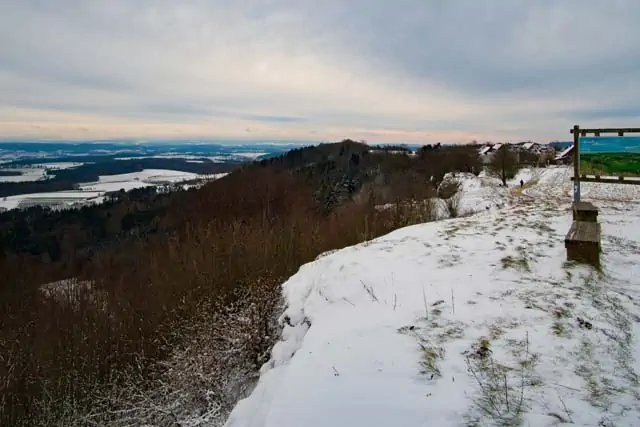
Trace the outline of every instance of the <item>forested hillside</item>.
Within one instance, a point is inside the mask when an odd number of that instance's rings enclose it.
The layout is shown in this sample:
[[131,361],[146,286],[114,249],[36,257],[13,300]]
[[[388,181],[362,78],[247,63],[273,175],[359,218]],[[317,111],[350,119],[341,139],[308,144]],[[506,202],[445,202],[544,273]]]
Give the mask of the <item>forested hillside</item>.
[[[125,425],[151,423],[168,426],[185,417],[223,417],[250,389],[257,371],[278,334],[273,320],[280,311],[279,285],[301,266],[323,252],[355,244],[408,224],[432,219],[431,213],[406,201],[420,201],[436,195],[436,187],[447,171],[480,171],[477,146],[422,148],[417,154],[372,152],[367,145],[350,141],[298,149],[279,157],[251,164],[198,189],[160,194],[148,189],[120,195],[104,205],[54,213],[37,208],[0,214],[0,320],[0,425],[28,426],[49,425]],[[395,202],[396,210],[377,210],[375,205]]]

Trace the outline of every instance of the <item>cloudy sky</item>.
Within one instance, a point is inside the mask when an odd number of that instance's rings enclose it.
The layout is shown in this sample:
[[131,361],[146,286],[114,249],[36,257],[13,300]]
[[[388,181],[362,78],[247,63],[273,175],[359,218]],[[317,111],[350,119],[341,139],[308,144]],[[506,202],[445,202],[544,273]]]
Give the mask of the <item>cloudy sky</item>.
[[542,141],[567,138],[570,126],[638,126],[640,119],[640,0],[161,0],[0,0],[0,139],[39,138],[91,139],[128,138],[187,138],[333,140],[348,137],[370,141],[409,142],[532,139]]

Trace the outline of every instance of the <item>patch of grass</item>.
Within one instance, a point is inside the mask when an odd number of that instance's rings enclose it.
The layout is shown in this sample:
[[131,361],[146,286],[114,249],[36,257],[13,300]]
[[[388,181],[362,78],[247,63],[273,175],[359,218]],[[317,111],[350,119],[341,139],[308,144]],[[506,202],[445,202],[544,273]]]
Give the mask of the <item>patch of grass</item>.
[[454,322],[451,324],[446,326],[442,332],[438,334],[438,341],[441,342],[449,341],[450,340],[462,338],[464,335],[465,328],[463,323],[459,322]]
[[592,343],[585,339],[581,344],[578,355],[582,361],[575,371],[576,375],[582,377],[585,383],[588,394],[588,400],[591,405],[606,410],[610,408],[612,403],[610,398],[619,391],[613,387],[610,380],[604,377],[600,363],[595,356],[595,352]]
[[442,377],[438,362],[444,359],[445,351],[443,347],[435,346],[431,345],[425,341],[419,343],[421,349],[422,357],[420,363],[422,369],[420,372],[431,380],[437,379]]
[[492,340],[495,340],[501,337],[505,332],[500,326],[493,324],[495,325],[490,325],[489,329],[489,333]]
[[[489,338],[494,341],[500,338],[506,333],[506,329],[513,329],[521,325],[517,320],[513,319],[509,320],[510,319],[500,318],[493,323],[488,325],[489,333]],[[511,291],[507,291],[506,294],[511,296]]]
[[495,425],[511,427],[521,425],[523,415],[527,408],[527,403],[525,399],[525,387],[532,385],[528,380],[531,372],[539,360],[531,356],[529,352],[528,337],[524,342],[524,352],[517,360],[516,369],[498,362],[494,359],[491,349],[491,343],[487,337],[482,337],[465,353],[468,371],[479,387],[479,394],[474,398],[471,413],[476,415],[471,420],[473,425],[486,425],[483,420],[490,419]]
[[511,268],[519,271],[530,272],[531,270],[528,260],[524,256],[520,256],[516,257],[510,255],[504,257],[500,260],[503,269],[507,269]]
[[404,326],[398,329],[397,332],[401,334],[407,334],[411,333],[415,330],[415,326],[413,325],[407,325],[409,326]]
[[486,337],[482,337],[472,344],[470,351],[467,352],[467,357],[475,360],[482,361],[486,361],[490,357],[492,353],[491,346],[491,341]]
[[461,259],[460,255],[456,254],[451,254],[442,257],[439,259],[439,263],[445,268],[452,267],[460,263]]
[[572,315],[568,308],[559,306],[555,306],[551,311],[555,319],[559,319],[568,318]]
[[560,337],[565,335],[566,330],[564,324],[559,321],[555,321],[552,325],[551,329],[553,334]]
[[447,238],[454,237],[461,228],[459,225],[454,225],[445,229],[444,232],[445,233]]
[[545,223],[540,221],[537,221],[531,225],[531,227],[543,233],[553,234],[554,233],[554,229]]

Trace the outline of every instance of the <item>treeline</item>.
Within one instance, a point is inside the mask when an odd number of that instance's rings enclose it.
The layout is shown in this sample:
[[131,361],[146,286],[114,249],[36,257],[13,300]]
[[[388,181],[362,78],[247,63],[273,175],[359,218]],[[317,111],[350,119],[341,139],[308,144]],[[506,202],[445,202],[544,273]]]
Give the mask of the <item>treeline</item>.
[[452,171],[479,173],[482,169],[482,163],[476,146],[470,145],[451,146],[444,148],[440,146],[424,146],[413,156],[408,152],[384,155],[373,154],[368,145],[350,140],[346,140],[339,144],[322,144],[317,146],[293,150],[281,156],[261,161],[256,164],[262,167],[273,167],[279,170],[291,170],[313,188],[315,199],[321,209],[328,211],[350,199],[365,187],[372,191],[377,203],[382,204],[412,198],[425,198],[428,191],[437,187],[446,173]]
[[203,174],[223,173],[231,171],[239,167],[241,163],[214,163],[206,159],[200,163],[182,159],[164,158],[143,158],[127,160],[119,160],[111,159],[100,161],[93,157],[93,163],[88,163],[74,168],[55,170],[49,170],[48,174],[52,176],[45,180],[21,182],[0,182],[0,197],[5,197],[22,194],[62,191],[74,189],[76,184],[97,181],[100,176],[139,172],[145,169],[164,169]]
[[175,193],[183,190],[177,188],[170,192],[159,192],[157,187],[144,187],[126,192],[122,191],[114,193],[102,204],[85,206],[79,209],[53,210],[42,207],[33,207],[23,210],[10,210],[0,214],[0,252],[7,254],[22,254],[29,255],[33,262],[46,263],[60,263],[73,265],[89,258],[96,250],[120,241],[141,238],[160,231],[157,221],[164,216],[164,210]]
[[[166,194],[134,193],[101,206],[54,213],[36,209],[0,215],[3,243],[0,262],[0,425],[24,426],[123,425],[173,425],[193,417],[205,420],[224,418],[236,401],[247,393],[280,330],[274,320],[280,310],[279,285],[302,265],[323,252],[354,244],[409,224],[431,219],[430,213],[403,201],[419,201],[432,195],[445,172],[481,170],[475,147],[456,147],[422,151],[419,156],[372,155],[366,145],[348,141],[296,150],[279,157],[248,165],[199,189]],[[396,202],[396,210],[379,210],[374,207],[386,200]],[[55,280],[76,278],[44,287]],[[47,245],[58,245],[53,254]]]
[[407,145],[403,145],[391,144],[389,145],[376,145],[372,147],[372,149],[377,151],[394,152],[402,152],[411,153],[412,151]]

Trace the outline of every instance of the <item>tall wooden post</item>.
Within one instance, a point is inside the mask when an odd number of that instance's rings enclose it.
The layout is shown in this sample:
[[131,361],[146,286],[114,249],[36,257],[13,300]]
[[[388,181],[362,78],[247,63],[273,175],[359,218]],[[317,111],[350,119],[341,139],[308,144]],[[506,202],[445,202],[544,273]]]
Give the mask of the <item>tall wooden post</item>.
[[574,182],[573,195],[574,203],[580,202],[580,151],[579,142],[580,134],[579,125],[574,125],[573,129],[574,145]]

